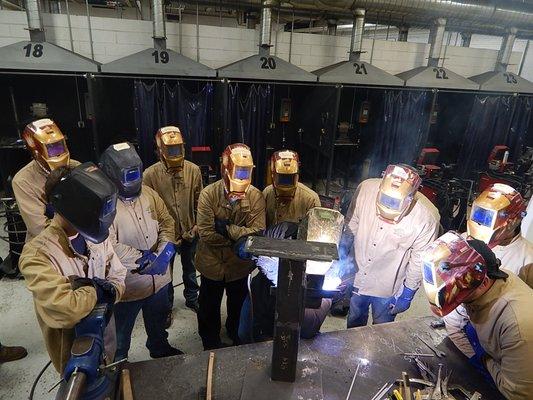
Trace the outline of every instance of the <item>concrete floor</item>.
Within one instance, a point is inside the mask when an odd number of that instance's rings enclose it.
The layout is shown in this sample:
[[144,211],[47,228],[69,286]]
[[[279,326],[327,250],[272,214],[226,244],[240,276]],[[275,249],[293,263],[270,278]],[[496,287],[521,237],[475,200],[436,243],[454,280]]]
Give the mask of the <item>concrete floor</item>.
[[[15,281],[4,278],[0,282],[0,341],[6,345],[20,345],[26,347],[28,355],[25,359],[10,363],[0,365],[0,399],[27,399],[33,382],[38,373],[49,360],[35,316],[31,294],[25,287],[24,281]],[[197,325],[196,314],[184,306],[182,287],[177,287],[175,297],[174,322],[169,331],[169,340],[172,345],[187,353],[202,352],[201,342],[197,332]],[[142,317],[139,317],[133,333],[130,354],[130,361],[137,361],[149,359],[149,355],[145,345],[146,337]],[[46,392],[58,381],[58,375],[51,365],[42,377],[36,389],[34,399],[51,399],[55,395]],[[430,311],[424,295],[419,291],[410,309],[405,313],[400,315],[397,319],[405,319],[417,316],[429,315]],[[345,318],[328,316],[322,328],[322,332],[346,329],[346,324]],[[181,282],[181,264],[176,260],[175,271],[175,283]],[[0,256],[5,257],[7,253],[7,245],[0,240]],[[225,306],[222,313],[225,314]]]

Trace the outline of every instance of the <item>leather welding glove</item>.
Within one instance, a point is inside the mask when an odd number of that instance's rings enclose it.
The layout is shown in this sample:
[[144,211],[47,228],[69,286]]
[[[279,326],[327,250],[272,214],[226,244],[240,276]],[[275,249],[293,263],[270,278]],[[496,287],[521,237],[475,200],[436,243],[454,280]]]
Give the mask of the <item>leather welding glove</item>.
[[476,331],[470,321],[469,321],[463,329],[475,353],[470,359],[469,357],[469,363],[473,366],[484,376],[485,380],[495,387],[494,381],[485,366],[485,360],[488,356],[485,350],[482,346],[480,342]]
[[103,304],[114,305],[116,298],[116,289],[113,283],[104,279],[99,278],[95,276],[92,280],[97,293],[97,304]]
[[416,293],[416,290],[411,289],[405,286],[404,286],[402,292],[399,297],[393,297],[389,306],[391,315],[396,315],[400,313],[404,312],[409,308],[414,297]]
[[140,266],[136,270],[141,270],[145,268],[152,262],[156,259],[157,255],[153,252],[150,250],[142,250],[142,256],[134,262]]
[[141,269],[140,267],[132,271],[138,273],[142,275],[164,275],[168,268],[170,262],[176,251],[174,243],[168,241],[164,247],[154,260],[145,267]]
[[227,238],[228,236],[227,227],[230,223],[229,220],[225,219],[215,219],[215,231],[221,235]]

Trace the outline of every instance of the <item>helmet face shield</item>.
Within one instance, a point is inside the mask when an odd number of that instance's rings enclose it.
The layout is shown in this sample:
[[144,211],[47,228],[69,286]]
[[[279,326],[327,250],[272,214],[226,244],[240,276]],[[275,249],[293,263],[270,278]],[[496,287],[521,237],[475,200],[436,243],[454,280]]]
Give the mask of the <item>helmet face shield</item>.
[[123,175],[122,182],[124,184],[129,184],[137,181],[142,178],[140,167],[132,167],[134,168],[127,169],[123,171]]
[[46,147],[47,154],[49,158],[56,157],[60,156],[68,152],[66,149],[65,140],[61,140],[54,143],[47,144]]
[[160,159],[165,165],[169,171],[179,171],[183,169],[185,154],[185,147],[183,138],[179,128],[172,126],[167,126],[159,129],[156,134],[156,142]]
[[251,180],[252,171],[253,167],[237,167],[234,169],[233,178],[234,180],[238,180],[245,181]]
[[405,215],[408,211],[412,203],[414,197],[420,185],[421,180],[417,172],[409,166],[405,165],[389,165],[385,172],[381,183],[376,201],[376,205],[377,215],[382,219],[391,223],[398,223]]
[[494,210],[490,210],[476,205],[472,207],[471,215],[470,219],[474,222],[485,227],[492,228],[496,222],[497,212]]
[[273,154],[271,158],[271,173],[272,181],[276,197],[282,200],[289,201],[294,197],[299,179],[299,157],[296,152],[289,150],[281,150]]
[[252,180],[252,174],[254,166],[252,156],[249,147],[240,143],[227,146],[222,155],[221,172],[222,178],[224,182],[227,197],[231,200],[236,200],[245,198],[246,192],[251,184]]
[[27,125],[22,135],[23,138],[34,159],[47,171],[51,171],[60,167],[69,165],[70,155],[66,144],[64,135],[53,121],[49,119],[41,119]]

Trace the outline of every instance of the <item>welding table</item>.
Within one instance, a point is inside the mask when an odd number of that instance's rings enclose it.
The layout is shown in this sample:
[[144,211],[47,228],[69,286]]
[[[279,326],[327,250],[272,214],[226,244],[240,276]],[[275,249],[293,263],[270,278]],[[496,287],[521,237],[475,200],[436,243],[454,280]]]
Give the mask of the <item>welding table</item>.
[[[416,333],[426,339],[432,338],[438,349],[445,351],[447,356],[443,358],[432,357],[422,359],[434,367],[440,362],[453,371],[449,385],[460,385],[471,392],[478,391],[484,400],[497,400],[504,399],[495,389],[491,389],[480,374],[473,368],[447,337],[444,329],[433,330],[430,326],[433,316],[320,334],[313,339],[300,341],[298,377],[296,383],[272,382],[269,377],[272,350],[272,341],[215,350],[215,368],[213,374],[213,398],[217,400],[262,399],[282,400],[289,399],[310,399],[345,400],[357,364],[363,361],[350,399],[370,399],[387,382],[400,378],[403,370],[412,377],[421,378],[414,363],[399,353],[408,352],[432,353],[429,349],[416,338]],[[193,354],[127,364],[123,367],[130,370],[134,399],[168,400],[172,399],[195,400],[204,398],[209,351]]]

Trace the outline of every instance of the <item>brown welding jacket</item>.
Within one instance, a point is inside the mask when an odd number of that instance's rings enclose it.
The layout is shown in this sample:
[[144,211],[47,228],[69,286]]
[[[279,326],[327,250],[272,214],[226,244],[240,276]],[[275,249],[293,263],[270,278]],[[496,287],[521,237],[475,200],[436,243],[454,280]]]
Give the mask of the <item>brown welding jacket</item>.
[[192,162],[185,160],[183,170],[174,174],[168,173],[166,167],[161,161],[155,164],[146,169],[143,175],[143,184],[148,186],[155,190],[163,200],[169,212],[174,219],[175,223],[175,237],[174,241],[179,241],[180,237],[191,242],[194,237],[191,231],[196,223],[196,210],[199,196],[203,186],[200,168]]
[[[45,210],[47,202],[44,194],[45,183],[48,175],[38,163],[37,161],[33,160],[18,171],[14,177],[12,183],[13,190],[19,209],[21,215],[27,228],[26,243],[36,236],[48,226],[50,221],[45,215]],[[70,160],[70,167],[78,166],[80,163],[75,160]]]
[[309,210],[315,207],[320,207],[321,205],[318,194],[306,186],[299,182],[298,183],[294,197],[290,202],[282,202],[277,199],[273,185],[268,186],[262,191],[265,198],[266,206],[266,221],[268,227],[282,222],[290,222],[299,223]]
[[[56,370],[61,374],[69,358],[74,335],[74,326],[92,311],[97,301],[96,290],[91,286],[86,286],[73,290],[68,277],[75,276],[91,278],[96,277],[109,280],[117,289],[117,302],[124,293],[126,270],[115,253],[109,239],[99,244],[94,244],[87,241],[88,256],[80,255],[74,251],[66,234],[54,218],[50,225],[41,233],[25,245],[19,263],[20,270],[25,279],[28,289],[32,292],[35,309],[49,355]],[[116,346],[114,319],[106,327],[104,342],[108,362],[112,362]]]
[[[219,281],[234,281],[246,277],[253,267],[253,262],[240,259],[233,251],[233,243],[242,236],[252,234],[265,229],[265,203],[262,193],[256,188],[251,185],[246,193],[246,198],[231,205],[225,195],[224,182],[220,180],[203,189],[199,197],[197,221],[200,238],[198,244],[195,259],[196,269],[204,276],[209,279]],[[225,219],[230,221],[227,229],[229,239],[215,232],[215,219]]]

